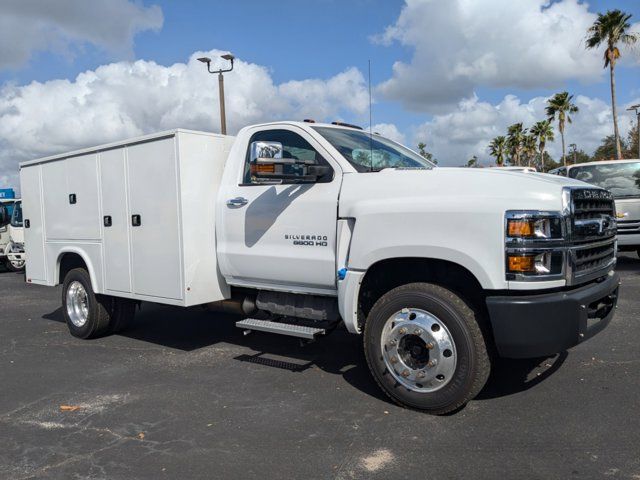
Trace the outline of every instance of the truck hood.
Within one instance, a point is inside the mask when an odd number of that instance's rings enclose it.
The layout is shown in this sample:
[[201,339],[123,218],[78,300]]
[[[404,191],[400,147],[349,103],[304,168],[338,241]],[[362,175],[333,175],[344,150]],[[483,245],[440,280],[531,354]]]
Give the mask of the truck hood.
[[562,207],[562,188],[566,186],[598,188],[577,180],[559,176],[539,173],[527,173],[491,168],[484,169],[439,167],[431,170],[406,170],[386,169],[379,172],[350,174],[344,174],[340,202],[340,216],[345,217],[356,216],[355,209],[368,208],[413,210],[417,209],[434,210],[451,208],[483,211],[494,210],[543,210],[560,211]]

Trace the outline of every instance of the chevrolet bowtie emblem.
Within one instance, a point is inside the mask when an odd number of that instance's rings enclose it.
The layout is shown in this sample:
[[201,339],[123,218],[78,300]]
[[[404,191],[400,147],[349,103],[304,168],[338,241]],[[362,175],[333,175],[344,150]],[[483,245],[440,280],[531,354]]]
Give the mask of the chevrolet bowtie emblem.
[[616,215],[616,217],[617,219],[621,219],[626,217],[628,216],[628,212],[619,212]]

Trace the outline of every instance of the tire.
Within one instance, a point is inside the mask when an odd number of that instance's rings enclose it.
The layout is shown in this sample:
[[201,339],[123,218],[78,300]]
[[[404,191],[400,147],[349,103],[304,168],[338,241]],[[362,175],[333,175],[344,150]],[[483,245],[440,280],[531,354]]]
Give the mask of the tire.
[[[25,270],[25,262],[18,262],[15,264],[10,261],[8,257],[5,257],[4,262],[5,267],[10,271],[13,272],[20,272]],[[4,251],[5,256],[9,253],[11,252],[11,244],[9,244],[5,249],[5,253]]]
[[15,273],[24,271],[24,266],[20,267],[17,267],[8,260],[6,260],[4,264],[6,269],[12,272],[16,272]]
[[67,273],[64,280],[62,294],[62,308],[64,317],[70,332],[74,337],[85,339],[96,338],[105,335],[108,331],[111,318],[111,297],[94,294],[88,272],[82,268],[76,268]]
[[119,333],[125,330],[131,323],[135,315],[136,302],[129,299],[117,297],[111,297],[110,310],[111,318],[108,329],[108,333]]
[[485,339],[473,309],[457,294],[441,286],[425,283],[412,283],[395,288],[381,297],[372,308],[365,323],[364,346],[366,360],[376,382],[392,400],[402,406],[440,415],[452,412],[463,406],[479,393],[487,381],[490,371],[490,360]]

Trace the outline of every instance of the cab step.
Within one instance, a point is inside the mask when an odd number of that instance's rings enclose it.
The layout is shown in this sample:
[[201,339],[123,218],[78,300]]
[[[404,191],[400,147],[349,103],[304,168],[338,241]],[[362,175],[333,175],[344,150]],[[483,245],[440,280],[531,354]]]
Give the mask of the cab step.
[[301,325],[255,319],[250,318],[236,322],[236,327],[243,329],[247,333],[254,331],[260,331],[290,336],[312,340],[316,338],[317,336],[326,334],[326,329]]

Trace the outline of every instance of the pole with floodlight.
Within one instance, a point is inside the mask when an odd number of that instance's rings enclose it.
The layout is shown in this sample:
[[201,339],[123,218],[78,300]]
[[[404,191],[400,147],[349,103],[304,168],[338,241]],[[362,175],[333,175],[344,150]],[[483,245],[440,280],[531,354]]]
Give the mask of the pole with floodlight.
[[227,69],[223,69],[212,71],[210,67],[211,59],[207,57],[198,58],[199,61],[206,64],[208,72],[212,74],[217,73],[218,77],[220,104],[221,132],[224,136],[227,133],[226,126],[225,99],[224,101],[224,80],[223,73],[229,72],[233,70],[235,57],[229,53],[220,57],[231,62],[231,67]]

